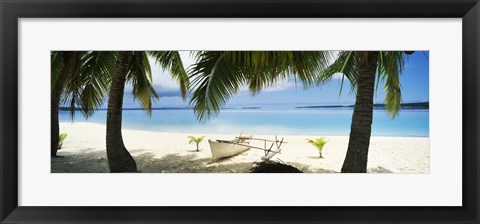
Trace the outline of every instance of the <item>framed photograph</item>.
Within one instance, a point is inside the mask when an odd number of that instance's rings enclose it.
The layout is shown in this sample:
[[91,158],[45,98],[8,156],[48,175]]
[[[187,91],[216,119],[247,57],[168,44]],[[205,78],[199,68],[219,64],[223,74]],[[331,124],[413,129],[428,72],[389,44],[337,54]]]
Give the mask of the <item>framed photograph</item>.
[[205,222],[234,223],[299,222],[332,223],[440,223],[479,223],[479,193],[478,114],[480,6],[477,0],[457,1],[259,1],[105,1],[20,1],[1,1],[1,87],[0,140],[1,160],[0,211],[1,223],[185,223]]

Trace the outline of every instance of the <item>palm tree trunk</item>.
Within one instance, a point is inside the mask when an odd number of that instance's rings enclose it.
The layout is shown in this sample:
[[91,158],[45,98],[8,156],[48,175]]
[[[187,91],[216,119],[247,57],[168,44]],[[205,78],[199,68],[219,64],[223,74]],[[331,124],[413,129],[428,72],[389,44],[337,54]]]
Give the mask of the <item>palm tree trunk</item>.
[[378,52],[355,52],[355,58],[359,74],[359,77],[357,81],[357,92],[353,115],[352,118],[351,129],[348,148],[345,160],[341,172],[344,173],[366,173],[367,167],[368,152],[371,134],[371,130],[373,111],[374,83],[378,60]]
[[107,155],[109,164],[110,172],[137,172],[137,167],[135,161],[125,147],[123,142],[122,133],[122,115],[123,99],[125,83],[128,70],[129,62],[132,56],[132,52],[119,52],[113,76],[109,95],[107,116],[106,145]]
[[54,88],[52,89],[51,96],[51,156],[55,158],[59,147],[59,115],[58,117],[59,112],[60,100],[61,96],[65,83],[67,77],[71,71],[71,67],[70,62],[73,56],[73,52],[69,51],[63,52],[63,58],[64,64],[59,76],[55,82]]

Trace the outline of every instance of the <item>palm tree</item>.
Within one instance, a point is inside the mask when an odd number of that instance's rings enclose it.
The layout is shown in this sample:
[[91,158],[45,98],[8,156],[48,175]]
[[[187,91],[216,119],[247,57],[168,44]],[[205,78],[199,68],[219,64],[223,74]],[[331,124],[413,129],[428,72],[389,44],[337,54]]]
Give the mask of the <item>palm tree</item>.
[[158,64],[162,66],[164,70],[167,69],[172,73],[172,77],[179,82],[183,98],[185,99],[189,84],[188,77],[184,69],[179,53],[167,51],[159,52],[125,51],[120,51],[118,55],[111,83],[108,102],[107,120],[106,141],[107,154],[109,166],[111,172],[137,172],[137,167],[135,161],[124,145],[121,131],[122,123],[122,111],[125,83],[128,81],[132,83],[134,96],[146,110],[147,114],[151,116],[152,100],[159,99],[151,83],[152,79],[150,65],[148,59],[148,55],[154,58]]
[[92,116],[94,112],[103,102],[109,85],[110,75],[112,71],[115,59],[115,52],[75,51],[51,51],[51,80],[52,84],[51,101],[51,155],[56,156],[59,143],[59,123],[58,116],[60,104],[66,104],[70,105],[70,116],[73,122],[74,112],[78,108],[86,118]]
[[[349,80],[352,86],[352,92],[356,92],[356,98],[352,120],[348,148],[345,160],[341,171],[345,173],[365,173],[367,169],[368,152],[371,134],[371,128],[373,113],[373,104],[374,92],[378,87],[379,83],[383,81],[385,83],[384,88],[386,92],[385,103],[385,107],[390,116],[393,118],[397,117],[401,104],[401,88],[399,78],[403,68],[405,55],[411,54],[414,52],[388,51],[344,51],[339,53],[338,58],[320,75],[319,84],[332,78],[334,74],[342,73],[342,87],[345,76]],[[377,78],[377,83],[375,87],[375,78]]]
[[226,104],[230,97],[237,93],[242,85],[247,85],[252,94],[256,94],[263,89],[275,86],[280,81],[285,80],[291,77],[302,82],[303,86],[306,88],[316,83],[316,75],[330,64],[331,52],[313,51],[199,51],[194,54],[196,58],[197,63],[193,65],[189,71],[191,81],[192,97],[190,102],[194,107],[194,111],[198,119],[203,122],[217,115],[222,107]]

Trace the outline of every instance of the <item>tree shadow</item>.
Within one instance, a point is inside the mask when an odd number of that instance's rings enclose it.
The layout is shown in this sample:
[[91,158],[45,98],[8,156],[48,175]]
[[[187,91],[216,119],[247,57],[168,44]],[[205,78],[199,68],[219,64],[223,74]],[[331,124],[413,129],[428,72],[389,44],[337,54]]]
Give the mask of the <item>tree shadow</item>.
[[80,153],[76,152],[77,153],[63,152],[60,151],[57,153],[63,157],[55,157],[51,158],[51,173],[104,173],[109,172],[108,162],[106,156],[106,151],[102,150],[97,150],[90,148],[80,150]]
[[226,164],[218,161],[229,161],[227,160],[216,160],[209,158],[197,158],[196,155],[187,155],[169,154],[157,159],[153,153],[145,153],[135,157],[139,171],[146,173],[248,173],[251,167],[252,163],[246,162],[242,163]]
[[[230,164],[223,163],[231,160],[232,158],[213,159],[209,158],[197,158],[195,154],[181,156],[177,154],[169,154],[157,159],[154,154],[142,149],[130,150],[135,160],[139,171],[143,173],[248,173],[251,167],[252,163],[247,162]],[[81,153],[64,153],[59,157],[52,158],[51,163],[51,173],[109,173],[108,161],[104,150],[98,150],[86,149],[79,152]]]
[[[234,157],[230,157],[218,159],[208,158],[198,158],[196,154],[183,155],[175,154],[168,154],[159,158],[155,157],[155,154],[142,149],[130,150],[137,164],[137,169],[142,173],[250,173],[251,168],[254,161],[250,162],[232,163]],[[51,173],[109,173],[108,161],[104,150],[98,150],[86,149],[76,153],[65,153],[62,157],[52,158],[51,165]],[[287,163],[307,173],[334,173],[334,170],[327,170],[319,168],[312,168],[300,163],[294,162]]]
[[371,173],[394,173],[394,172],[381,166],[377,166],[379,167],[376,167],[368,169],[368,171],[366,172]]
[[301,163],[295,162],[286,162],[289,164],[295,167],[305,173],[339,173],[333,170],[330,170],[321,168],[317,168],[311,167],[307,165]]

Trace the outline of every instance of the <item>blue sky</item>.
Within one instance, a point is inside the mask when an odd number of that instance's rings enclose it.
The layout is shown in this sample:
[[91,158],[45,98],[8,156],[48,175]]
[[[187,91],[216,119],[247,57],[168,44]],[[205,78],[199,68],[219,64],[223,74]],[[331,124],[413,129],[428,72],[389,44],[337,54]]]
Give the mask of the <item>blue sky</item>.
[[[343,92],[339,97],[341,79],[339,75],[338,77],[321,86],[304,89],[302,85],[291,80],[285,80],[277,86],[273,88],[267,89],[258,94],[253,96],[248,92],[247,88],[242,88],[239,93],[231,98],[226,107],[259,106],[277,106],[312,105],[353,104],[355,100],[354,94],[349,94],[350,86],[348,82],[344,82]],[[421,52],[417,51],[406,59],[404,70],[400,78],[402,89],[403,102],[422,102],[429,101],[429,51],[423,51]],[[187,107],[189,98],[186,103],[182,101],[178,89],[178,85],[171,78],[169,72],[164,72],[152,62],[153,82],[158,94],[160,97],[159,101],[155,103],[154,107]],[[131,87],[127,86],[124,103],[124,108],[138,107],[134,101],[131,92]],[[385,95],[383,91],[383,83],[380,83],[378,92],[376,92],[375,103],[383,103]],[[194,63],[194,59],[189,56],[189,52],[182,52],[182,59],[186,67]]]

